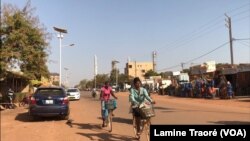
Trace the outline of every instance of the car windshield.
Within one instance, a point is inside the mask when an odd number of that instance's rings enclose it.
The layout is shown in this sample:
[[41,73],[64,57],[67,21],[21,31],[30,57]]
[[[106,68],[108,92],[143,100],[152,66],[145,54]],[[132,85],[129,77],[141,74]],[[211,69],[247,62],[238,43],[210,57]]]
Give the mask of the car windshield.
[[67,92],[78,92],[78,90],[76,89],[68,89]]
[[65,95],[64,94],[64,93],[62,89],[53,89],[49,88],[51,89],[38,89],[36,93],[42,95],[59,96]]

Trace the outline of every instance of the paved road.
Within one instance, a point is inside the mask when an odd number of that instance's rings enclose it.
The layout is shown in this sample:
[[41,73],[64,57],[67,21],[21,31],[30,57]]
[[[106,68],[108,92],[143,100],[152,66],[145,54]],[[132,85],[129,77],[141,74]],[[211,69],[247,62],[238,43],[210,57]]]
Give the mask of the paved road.
[[[81,101],[71,101],[70,105],[71,111],[70,119],[72,119],[72,124],[67,124],[65,120],[60,120],[56,118],[46,118],[33,122],[30,121],[27,113],[27,108],[18,108],[14,110],[7,110],[1,111],[1,141],[39,141],[43,140],[50,141],[88,141],[92,140],[101,141],[114,141],[135,140],[133,134],[131,116],[129,113],[128,93],[118,93],[118,108],[115,112],[113,132],[109,133],[105,128],[101,128],[100,107],[100,102],[96,99],[92,98],[89,92],[82,92]],[[156,116],[152,120],[152,124],[250,124],[250,98],[231,100],[212,100],[202,99],[180,98],[174,97],[153,95],[153,98],[158,102],[155,106]],[[145,138],[141,139],[145,141]]]

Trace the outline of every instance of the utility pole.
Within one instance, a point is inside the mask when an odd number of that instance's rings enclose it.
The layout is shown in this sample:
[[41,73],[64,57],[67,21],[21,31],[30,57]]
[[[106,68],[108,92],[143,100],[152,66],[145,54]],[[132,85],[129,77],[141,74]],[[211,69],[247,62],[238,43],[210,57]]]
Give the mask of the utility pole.
[[135,77],[137,77],[137,70],[136,61],[134,62],[135,64]]
[[182,71],[183,73],[184,68],[184,64],[186,63],[181,63]]
[[116,64],[120,62],[116,60],[113,60],[111,64],[112,64],[112,71],[115,70],[116,86],[118,86],[118,68]]
[[230,48],[231,63],[232,66],[234,64],[233,55],[233,40],[232,36],[231,21],[231,17],[230,17],[226,14],[224,15],[228,18],[226,20],[225,18],[226,24],[226,26],[229,30],[229,34]]
[[153,51],[152,55],[153,65],[153,71],[156,71],[156,61],[155,63],[156,59],[155,61],[156,55],[157,57],[156,51]]
[[98,71],[97,68],[98,70],[97,65],[97,57],[98,56],[94,55],[94,87],[96,90],[96,76],[98,72],[96,71]]
[[65,83],[63,84],[67,87],[69,87],[68,78],[68,71],[69,69],[68,68],[64,68],[64,69],[66,72],[65,79]]

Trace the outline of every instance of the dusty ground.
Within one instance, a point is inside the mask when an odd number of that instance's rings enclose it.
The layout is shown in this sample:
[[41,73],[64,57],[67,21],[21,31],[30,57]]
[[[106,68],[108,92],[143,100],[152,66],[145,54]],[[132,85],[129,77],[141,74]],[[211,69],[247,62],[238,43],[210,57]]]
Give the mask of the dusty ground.
[[[101,128],[100,109],[100,104],[98,100],[92,98],[89,92],[82,92],[82,96],[80,101],[71,101],[71,113],[70,117],[73,123],[67,125],[67,121],[56,118],[43,118],[37,121],[30,121],[26,108],[22,107],[12,110],[7,110],[1,111],[1,141],[39,141],[43,140],[50,141],[87,141],[91,140],[102,141],[112,141],[135,140],[132,128],[131,116],[128,112],[129,103],[128,102],[128,93],[118,93],[119,100],[118,101],[118,108],[115,112],[114,123],[114,129],[112,133],[109,133],[106,128]],[[250,124],[250,97],[241,97],[229,100],[221,100],[217,99],[213,100],[190,98],[181,98],[165,96],[153,95],[153,97],[157,103],[155,106],[156,116],[152,120],[152,124]],[[145,141],[145,136],[141,138]]]

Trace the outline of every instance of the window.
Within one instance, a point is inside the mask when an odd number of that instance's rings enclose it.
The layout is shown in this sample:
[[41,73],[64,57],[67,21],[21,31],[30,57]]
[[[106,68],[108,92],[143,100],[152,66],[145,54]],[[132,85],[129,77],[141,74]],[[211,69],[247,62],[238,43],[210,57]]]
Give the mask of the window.
[[78,92],[78,89],[68,89],[67,92]]
[[132,65],[129,65],[129,68],[132,68]]
[[64,95],[64,91],[63,90],[58,88],[59,89],[55,88],[40,88],[42,89],[37,89],[39,90],[35,93],[38,94],[42,95],[53,96]]
[[142,71],[141,69],[142,73],[143,73],[147,72],[143,69]]

